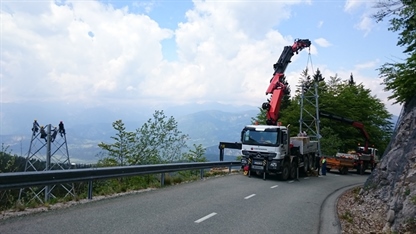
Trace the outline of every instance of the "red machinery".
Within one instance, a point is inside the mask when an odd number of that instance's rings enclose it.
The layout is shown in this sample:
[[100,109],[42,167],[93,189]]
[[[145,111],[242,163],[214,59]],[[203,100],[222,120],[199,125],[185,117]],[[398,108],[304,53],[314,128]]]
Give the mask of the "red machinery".
[[282,82],[283,76],[284,78],[284,73],[293,55],[298,52],[307,47],[310,47],[311,43],[310,39],[297,39],[292,46],[285,46],[283,51],[277,63],[273,65],[274,69],[274,73],[269,86],[265,94],[272,94],[271,98],[267,102],[263,103],[262,108],[267,111],[266,120],[267,125],[277,125],[277,121],[278,121],[281,102],[286,91],[286,86]]

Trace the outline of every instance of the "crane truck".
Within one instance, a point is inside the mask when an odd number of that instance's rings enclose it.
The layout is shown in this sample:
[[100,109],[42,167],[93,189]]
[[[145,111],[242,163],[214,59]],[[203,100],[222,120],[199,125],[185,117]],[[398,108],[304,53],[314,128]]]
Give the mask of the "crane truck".
[[[349,124],[356,128],[360,130],[365,139],[364,146],[359,146],[355,152],[347,153],[337,153],[334,158],[327,158],[327,166],[330,171],[332,168],[340,170],[341,174],[346,174],[348,168],[356,169],[358,174],[363,174],[365,170],[369,169],[373,170],[376,166],[379,160],[378,155],[378,150],[375,148],[369,146],[370,139],[369,135],[365,129],[364,124],[360,122],[356,121],[324,111],[320,111],[318,116]],[[346,166],[337,166],[342,164]],[[343,163],[340,162],[343,161]]]
[[285,70],[290,62],[293,55],[306,48],[310,47],[311,41],[307,39],[295,39],[293,46],[285,46],[277,62],[273,66],[274,72],[269,85],[266,91],[266,95],[272,95],[266,102],[262,104],[262,108],[266,111],[266,125],[260,125],[254,124],[245,126],[241,134],[241,149],[242,157],[241,161],[243,169],[249,176],[253,173],[263,175],[264,180],[267,174],[278,175],[281,180],[294,179],[298,174],[298,169],[301,168],[300,172],[306,172],[313,168],[313,163],[317,154],[317,141],[311,141],[308,136],[290,137],[290,131],[289,126],[283,126],[278,122],[281,103],[284,96],[288,92],[287,88],[283,82]]

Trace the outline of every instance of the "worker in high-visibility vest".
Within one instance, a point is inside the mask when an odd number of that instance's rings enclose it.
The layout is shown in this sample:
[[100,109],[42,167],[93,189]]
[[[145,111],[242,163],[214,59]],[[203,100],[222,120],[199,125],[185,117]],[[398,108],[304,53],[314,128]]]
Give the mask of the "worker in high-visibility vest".
[[324,156],[321,161],[321,173],[322,175],[326,176],[326,156]]

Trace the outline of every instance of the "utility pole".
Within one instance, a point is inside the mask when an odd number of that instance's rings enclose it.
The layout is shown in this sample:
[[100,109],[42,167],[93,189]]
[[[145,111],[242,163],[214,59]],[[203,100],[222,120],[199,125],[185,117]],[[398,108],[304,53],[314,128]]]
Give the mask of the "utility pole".
[[[43,126],[38,124],[36,119],[33,124],[29,149],[26,157],[25,172],[36,171],[65,170],[71,169],[67,140],[65,131],[58,135],[58,129],[50,124]],[[62,184],[58,185],[48,185],[42,188],[28,188],[25,193],[25,189],[20,189],[19,196],[20,201],[24,200],[27,202],[34,200],[41,203],[48,202],[51,197],[55,197],[53,193],[54,188],[58,187],[62,187],[67,194],[65,196],[69,195],[75,197],[74,188],[74,184]],[[41,198],[43,192],[44,194],[43,199]]]

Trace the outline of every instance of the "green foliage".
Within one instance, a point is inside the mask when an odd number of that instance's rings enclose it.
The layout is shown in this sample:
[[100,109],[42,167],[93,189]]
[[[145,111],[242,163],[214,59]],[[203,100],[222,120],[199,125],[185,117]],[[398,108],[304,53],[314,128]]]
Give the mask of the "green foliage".
[[[0,173],[3,172],[9,172],[24,171],[24,168],[26,160],[24,157],[21,157],[16,155],[12,155],[11,150],[9,150],[9,146],[5,146],[3,142],[0,151]],[[32,161],[33,165],[34,164],[36,162]]]
[[392,16],[389,21],[391,25],[388,30],[399,32],[399,38],[397,44],[399,46],[405,47],[404,52],[408,56],[403,62],[386,63],[379,68],[380,75],[383,79],[383,83],[386,85],[385,90],[389,90],[394,93],[388,98],[395,99],[395,103],[406,103],[413,97],[416,90],[416,1],[392,1],[384,0],[375,5],[380,10],[373,17],[380,21],[388,16]]
[[207,160],[205,156],[205,149],[200,143],[199,145],[193,144],[194,149],[188,150],[190,151],[183,154],[183,159],[188,162],[206,162]]
[[256,117],[252,118],[252,124],[256,124],[256,123],[261,125],[265,125],[266,123],[266,117],[267,111],[261,108],[259,108],[259,112]]
[[[391,115],[387,110],[384,104],[377,98],[371,95],[371,90],[366,88],[361,84],[351,84],[346,80],[332,79],[330,83],[326,84],[328,91],[321,93],[319,101],[320,105],[320,109],[354,121],[363,123],[366,130],[370,137],[370,144],[374,145],[382,151],[387,145],[392,133],[392,124],[390,121]],[[340,150],[345,152],[356,148],[357,144],[363,145],[364,141],[364,136],[359,130],[351,125],[328,119],[321,118],[320,128],[330,127],[339,138],[343,144]]]
[[113,123],[113,128],[117,131],[116,136],[110,138],[114,139],[114,143],[109,144],[101,142],[98,146],[106,153],[104,157],[98,161],[98,166],[105,166],[127,165],[150,164],[154,164],[177,161],[181,160],[182,152],[186,147],[186,143],[187,135],[178,130],[178,125],[176,121],[173,117],[168,118],[162,111],[156,111],[150,119],[134,132],[127,131],[121,119]]
[[415,204],[416,206],[416,196],[412,196],[410,199],[410,200],[414,206]]
[[321,151],[323,155],[335,155],[339,150],[339,149],[343,147],[343,143],[339,136],[332,128],[326,126],[322,128],[321,129],[320,134],[325,137],[322,138],[320,142],[321,146]]
[[178,125],[176,121],[172,116],[169,118],[161,111],[156,111],[153,115],[153,119],[150,118],[142,127],[136,130],[136,135],[134,145],[134,152],[135,152],[129,160],[129,164],[150,164],[179,161],[181,159],[182,151],[186,146],[187,135],[178,130]]
[[[20,171],[24,171],[24,169],[26,158],[15,155],[12,155],[10,151],[8,146],[6,146],[2,143],[0,151],[0,173],[15,172]],[[14,207],[19,210],[24,209],[18,205],[18,199],[19,190],[5,190],[0,192],[0,210],[6,209]],[[31,162],[34,164],[35,166],[35,162]]]
[[380,75],[383,79],[383,82],[386,86],[385,90],[388,91],[390,90],[394,92],[388,99],[396,99],[395,103],[405,103],[409,101],[413,97],[416,90],[416,52],[408,59],[406,63],[389,63],[383,64],[381,68],[379,68]]
[[131,157],[131,153],[132,151],[131,146],[134,141],[134,134],[131,132],[127,132],[123,123],[122,120],[117,120],[112,124],[113,128],[117,131],[116,136],[111,137],[115,142],[112,144],[108,144],[101,142],[98,146],[102,149],[106,151],[109,156],[98,163],[101,165],[109,166],[122,165],[126,165],[126,161]]
[[406,188],[404,195],[406,196],[410,195],[411,192],[409,188]]
[[340,218],[348,222],[349,223],[353,223],[353,216],[351,212],[347,211],[345,211],[341,216]]

